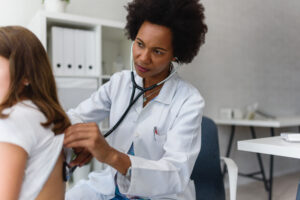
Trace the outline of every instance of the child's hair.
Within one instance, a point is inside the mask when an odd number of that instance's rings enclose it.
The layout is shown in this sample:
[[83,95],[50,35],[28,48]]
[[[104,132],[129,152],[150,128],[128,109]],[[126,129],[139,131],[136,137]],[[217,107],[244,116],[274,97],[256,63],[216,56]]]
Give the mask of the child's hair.
[[[0,118],[6,118],[9,116],[3,113],[4,109],[11,107],[22,100],[29,99],[35,104],[46,117],[47,121],[41,124],[43,127],[51,127],[53,132],[56,134],[62,133],[70,125],[70,121],[59,103],[57,93],[55,81],[47,54],[44,48],[39,40],[32,32],[25,28],[18,26],[7,26],[5,27],[0,27],[0,56],[1,56],[9,60],[10,76],[10,80],[11,80],[8,93],[3,101],[0,105]],[[25,79],[30,84],[26,86],[24,84]]]

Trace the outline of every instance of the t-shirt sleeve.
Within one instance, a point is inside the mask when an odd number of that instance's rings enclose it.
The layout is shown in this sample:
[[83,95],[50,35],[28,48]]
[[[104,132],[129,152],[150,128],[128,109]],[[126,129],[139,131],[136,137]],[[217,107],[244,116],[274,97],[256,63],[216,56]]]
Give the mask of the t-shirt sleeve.
[[22,120],[18,119],[18,117],[14,116],[9,116],[9,118],[5,119],[0,119],[0,142],[10,143],[19,146],[25,150],[29,155],[30,153],[32,148],[35,144],[36,137],[34,139],[33,130],[29,128],[28,119]]

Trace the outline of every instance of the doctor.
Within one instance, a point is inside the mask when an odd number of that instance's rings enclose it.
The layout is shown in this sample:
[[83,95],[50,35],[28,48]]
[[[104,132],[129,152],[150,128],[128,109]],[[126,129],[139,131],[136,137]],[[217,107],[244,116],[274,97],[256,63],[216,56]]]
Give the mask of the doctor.
[[[204,101],[196,88],[182,80],[176,72],[164,83],[145,92],[131,108],[121,124],[105,139],[101,131],[96,124],[109,116],[110,126],[115,125],[129,105],[133,88],[130,71],[122,71],[113,75],[110,80],[89,98],[83,102],[76,108],[68,112],[73,125],[66,130],[64,143],[65,147],[70,147],[78,149],[85,149],[100,162],[106,163],[108,167],[102,172],[94,172],[90,174],[88,181],[82,181],[67,193],[66,198],[74,200],[79,199],[179,199],[190,200],[195,199],[195,193],[194,184],[190,179],[195,161],[200,150],[201,138],[201,122],[204,105]],[[134,41],[132,49],[134,67],[136,72],[134,76],[135,82],[140,86],[146,88],[162,81],[174,72],[175,63],[190,63],[197,53],[204,40],[207,28],[204,22],[204,7],[196,0],[134,0],[126,7],[128,11],[126,29],[128,37]],[[83,152],[71,165],[81,165],[89,159]]]

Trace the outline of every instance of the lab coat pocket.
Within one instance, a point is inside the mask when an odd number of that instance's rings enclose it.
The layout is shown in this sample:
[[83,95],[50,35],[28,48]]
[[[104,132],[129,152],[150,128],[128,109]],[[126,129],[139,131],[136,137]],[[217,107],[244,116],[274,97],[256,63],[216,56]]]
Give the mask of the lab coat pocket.
[[158,144],[162,146],[165,144],[167,137],[167,135],[165,134],[154,134],[154,141]]

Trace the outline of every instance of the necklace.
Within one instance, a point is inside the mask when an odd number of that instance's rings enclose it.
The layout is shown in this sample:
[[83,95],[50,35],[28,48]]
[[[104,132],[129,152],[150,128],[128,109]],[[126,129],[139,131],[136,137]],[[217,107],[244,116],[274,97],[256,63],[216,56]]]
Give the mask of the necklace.
[[161,88],[159,88],[157,89],[146,96],[145,95],[144,93],[143,98],[143,102],[146,102],[148,99],[150,97],[154,94],[160,91]]

